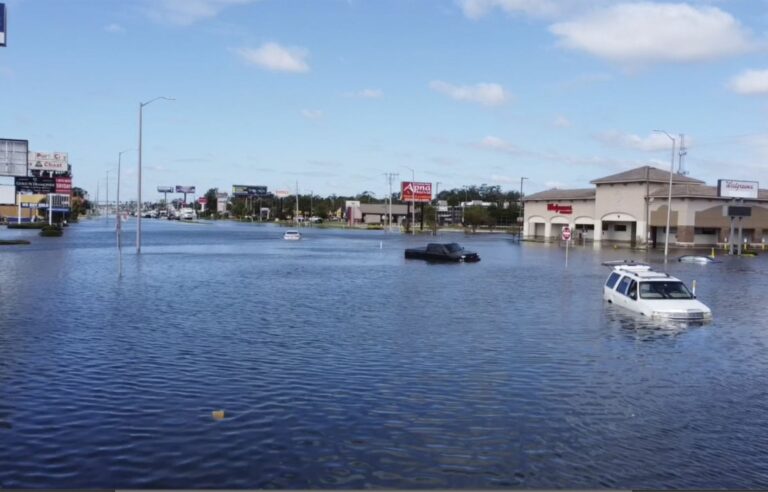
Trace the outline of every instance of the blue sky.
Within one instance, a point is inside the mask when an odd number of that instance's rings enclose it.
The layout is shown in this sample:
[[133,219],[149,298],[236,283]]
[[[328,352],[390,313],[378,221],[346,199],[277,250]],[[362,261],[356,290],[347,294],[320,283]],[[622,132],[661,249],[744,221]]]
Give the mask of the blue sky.
[[[518,190],[520,177],[525,175],[527,194],[552,187],[587,187],[589,180],[644,164],[669,167],[671,140],[653,129],[685,134],[689,149],[684,162],[690,174],[712,183],[718,178],[755,179],[768,187],[768,2],[761,0],[650,2],[589,0],[8,0],[8,47],[0,49],[0,137],[29,139],[31,151],[68,151],[76,184],[94,195],[98,181],[102,189],[109,169],[113,194],[118,152],[137,146],[138,104],[158,96],[174,97],[175,102],[157,101],[144,108],[144,198],[156,198],[156,185],[195,185],[201,191],[216,187],[229,192],[232,184],[267,185],[270,190],[294,188],[297,181],[301,192],[354,194],[367,190],[381,197],[388,191],[384,172],[440,183],[440,189],[485,183]],[[130,200],[136,193],[136,152],[123,154],[123,196]]]

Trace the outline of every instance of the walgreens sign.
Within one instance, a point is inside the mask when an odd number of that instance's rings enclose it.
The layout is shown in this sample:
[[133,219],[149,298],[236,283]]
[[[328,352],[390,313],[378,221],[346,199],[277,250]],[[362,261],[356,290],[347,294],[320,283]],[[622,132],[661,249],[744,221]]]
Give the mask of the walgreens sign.
[[754,181],[743,181],[720,179],[718,182],[718,196],[721,197],[735,198],[758,199],[758,182]]
[[432,198],[432,183],[414,182],[401,182],[401,200],[407,202],[415,201],[416,202],[431,202]]
[[547,206],[547,210],[554,212],[559,214],[568,215],[573,213],[572,206],[570,205],[563,205],[548,203]]

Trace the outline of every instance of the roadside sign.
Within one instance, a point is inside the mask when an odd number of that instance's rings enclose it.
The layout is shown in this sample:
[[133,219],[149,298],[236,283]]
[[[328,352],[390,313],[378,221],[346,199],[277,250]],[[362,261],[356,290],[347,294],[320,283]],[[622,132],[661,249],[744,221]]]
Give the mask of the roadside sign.
[[562,240],[569,241],[570,241],[572,233],[571,234],[571,230],[568,226],[564,226],[562,230],[561,236]]

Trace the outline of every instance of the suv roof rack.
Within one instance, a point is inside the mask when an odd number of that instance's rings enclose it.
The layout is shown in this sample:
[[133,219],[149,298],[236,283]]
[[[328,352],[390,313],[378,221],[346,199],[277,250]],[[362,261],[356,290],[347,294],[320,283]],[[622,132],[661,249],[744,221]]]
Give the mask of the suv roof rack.
[[650,265],[646,264],[647,263],[638,262],[634,260],[628,260],[615,260],[607,261],[600,263],[604,266],[614,267],[623,266],[639,266],[646,267],[650,268]]

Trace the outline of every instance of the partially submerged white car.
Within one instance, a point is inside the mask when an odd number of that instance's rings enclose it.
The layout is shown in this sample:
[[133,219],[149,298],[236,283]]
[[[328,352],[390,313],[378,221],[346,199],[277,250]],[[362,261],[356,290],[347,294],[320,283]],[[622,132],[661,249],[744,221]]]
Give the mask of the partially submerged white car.
[[648,317],[663,320],[686,321],[706,321],[712,318],[711,310],[697,299],[682,281],[665,273],[653,271],[649,265],[633,263],[615,263],[609,262],[604,264],[613,268],[604,286],[603,291],[604,300]]

